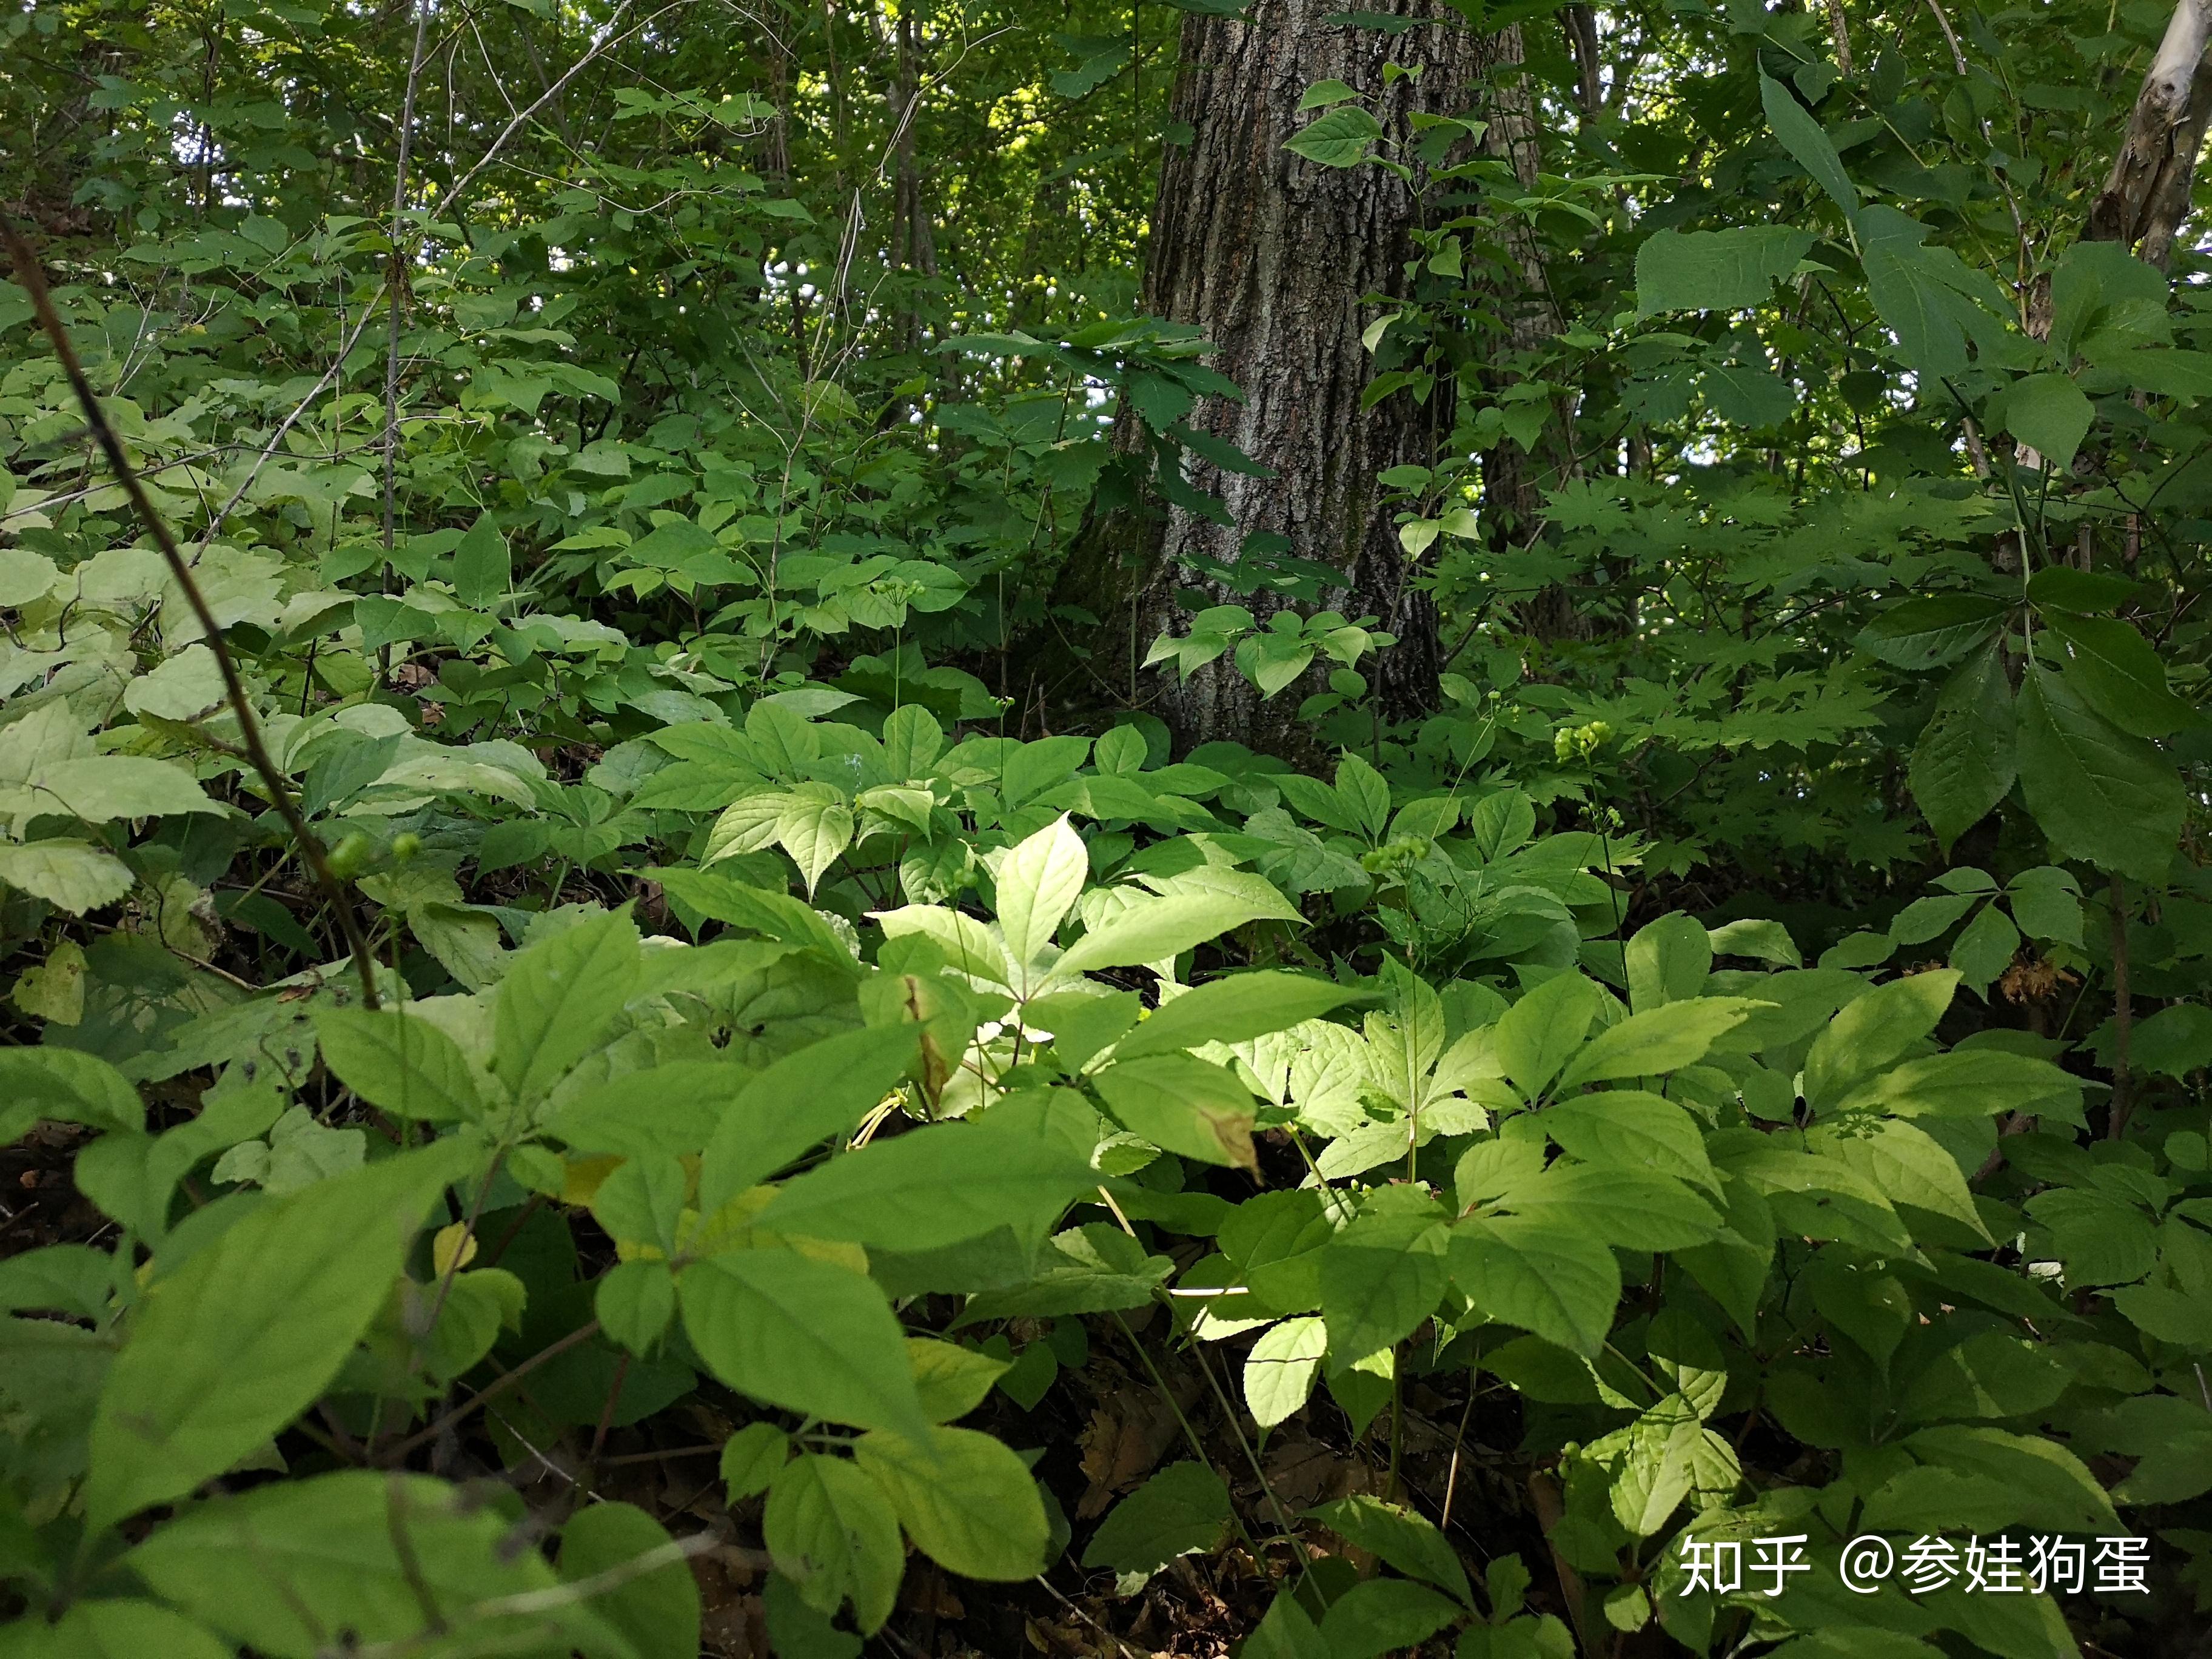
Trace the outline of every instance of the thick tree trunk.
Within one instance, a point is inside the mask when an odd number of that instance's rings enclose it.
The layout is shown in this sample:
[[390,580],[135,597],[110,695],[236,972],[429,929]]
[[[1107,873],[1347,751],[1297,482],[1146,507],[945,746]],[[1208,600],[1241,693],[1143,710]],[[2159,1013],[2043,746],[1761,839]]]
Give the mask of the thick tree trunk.
[[[1389,714],[1402,716],[1431,704],[1438,670],[1436,617],[1426,595],[1415,590],[1389,514],[1376,509],[1377,473],[1397,464],[1430,461],[1451,419],[1442,386],[1424,407],[1402,392],[1360,410],[1371,367],[1360,333],[1405,289],[1418,208],[1413,190],[1381,167],[1322,167],[1283,149],[1310,118],[1296,106],[1313,82],[1338,79],[1363,94],[1392,141],[1406,141],[1413,112],[1466,113],[1481,70],[1499,55],[1496,43],[1449,23],[1430,0],[1393,0],[1392,11],[1424,19],[1423,26],[1395,36],[1324,23],[1338,0],[1260,0],[1248,21],[1192,15],[1185,19],[1171,118],[1191,128],[1190,141],[1167,149],[1152,228],[1144,299],[1148,313],[1200,328],[1218,348],[1209,362],[1246,392],[1243,402],[1209,398],[1189,417],[1195,428],[1234,443],[1274,474],[1250,477],[1188,458],[1187,477],[1228,506],[1226,526],[1173,507],[1146,519],[1126,513],[1095,526],[1076,550],[1060,593],[1102,617],[1093,667],[1118,684],[1159,633],[1185,631],[1178,590],[1208,586],[1179,560],[1194,553],[1234,564],[1247,538],[1265,532],[1289,538],[1295,556],[1329,564],[1346,576],[1326,601],[1353,617],[1371,613],[1400,643],[1363,665]],[[1306,681],[1264,702],[1225,659],[1159,690],[1151,706],[1185,744],[1223,737],[1259,745],[1286,740]],[[1211,587],[1212,603],[1243,603],[1262,618],[1279,603]],[[1385,85],[1386,61],[1420,70]]]
[[2161,271],[2167,267],[2174,239],[2189,210],[2194,175],[2212,111],[2212,64],[2208,64],[2208,46],[2212,46],[2212,0],[2179,0],[2160,46],[2143,82],[2124,140],[2106,187],[2092,208],[2087,240],[2118,241]]

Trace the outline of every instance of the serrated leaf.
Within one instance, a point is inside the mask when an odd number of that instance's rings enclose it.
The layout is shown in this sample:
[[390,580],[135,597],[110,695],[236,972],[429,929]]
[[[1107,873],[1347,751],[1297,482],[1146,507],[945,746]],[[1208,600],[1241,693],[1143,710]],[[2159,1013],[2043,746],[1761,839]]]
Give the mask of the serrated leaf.
[[1692,1065],[1704,1057],[1716,1041],[1760,1010],[1774,1006],[1745,998],[1712,997],[1676,1001],[1630,1017],[1602,1030],[1571,1059],[1558,1081],[1562,1091],[1588,1082],[1654,1075]]
[[641,962],[638,933],[626,909],[586,918],[546,941],[518,953],[498,986],[495,1007],[495,1042],[490,1068],[522,1102],[549,1093],[575,1063],[603,1041],[635,985]]
[[1364,108],[1355,105],[1343,105],[1332,109],[1307,125],[1285,143],[1284,148],[1306,159],[1330,167],[1346,168],[1356,166],[1367,158],[1370,144],[1382,134],[1382,125]]
[[2031,663],[2020,691],[2019,757],[2022,793],[2057,855],[2085,860],[2128,877],[2151,882],[2162,878],[2173,857],[2185,813],[2184,791],[2172,766],[2148,742],[2118,729],[2092,710],[2064,676]]
[[1467,1218],[1453,1226],[1448,1260],[1451,1277],[1477,1308],[1500,1322],[1514,1325],[1588,1358],[1597,1354],[1610,1330],[1620,1292],[1620,1267],[1609,1248],[1589,1231],[1550,1218],[1497,1216]]
[[1273,1428],[1301,1410],[1309,1399],[1328,1346],[1328,1335],[1325,1323],[1318,1317],[1304,1316],[1282,1321],[1262,1334],[1248,1353],[1243,1370],[1243,1384],[1247,1407],[1260,1428]]
[[1249,1090],[1224,1068],[1186,1054],[1165,1054],[1115,1063],[1096,1074],[1093,1083],[1115,1119],[1132,1133],[1164,1150],[1206,1163],[1257,1168],[1250,1138],[1255,1108]]
[[1285,903],[1270,905],[1248,899],[1207,893],[1180,893],[1140,900],[1087,933],[1060,957],[1054,968],[1061,975],[1163,962],[1255,920],[1272,917],[1295,921],[1297,914]]
[[1286,1030],[1363,997],[1361,990],[1304,975],[1272,970],[1224,975],[1167,1001],[1115,1044],[1115,1055],[1124,1060],[1196,1047],[1206,1042],[1238,1043],[1270,1032]]
[[1718,231],[1684,233],[1664,228],[1645,238],[1637,251],[1635,277],[1639,315],[1689,310],[1735,311],[1764,304],[1772,296],[1773,284],[1792,274],[1815,240],[1810,233],[1780,226],[1755,226]]
[[1079,895],[1089,872],[1089,859],[1084,842],[1064,815],[1010,849],[996,873],[995,886],[999,918],[1007,951],[1017,966],[1024,969],[1039,959]]
[[239,1222],[150,1290],[135,1311],[94,1412],[86,1501],[89,1525],[101,1529],[148,1506],[179,1498],[246,1457],[320,1395],[386,1299],[431,1197],[458,1173],[453,1146],[387,1158],[270,1204]]
[[1953,673],[1938,698],[1934,713],[1911,757],[1909,776],[1914,796],[1941,842],[1947,847],[1993,810],[2011,788],[2017,774],[2015,708],[1998,642],[1993,641],[1975,653]]
[[733,1389],[781,1408],[866,1428],[884,1428],[919,1437],[929,1428],[906,1356],[903,1334],[882,1291],[860,1273],[785,1249],[739,1249],[693,1264],[678,1279],[678,1293],[686,1333],[714,1375]]
[[451,1037],[428,1020],[398,1007],[379,1010],[325,1008],[316,1011],[315,1029],[325,1061],[336,1076],[365,1101],[401,1117],[435,1122],[458,1122],[479,1115],[483,1104],[466,1060]]
[[1581,1095],[1546,1108],[1537,1119],[1548,1136],[1573,1157],[1590,1164],[1617,1164],[1679,1177],[1717,1191],[1717,1177],[1706,1154],[1701,1127],[1684,1107],[1646,1091],[1614,1090]]
[[985,1582],[1012,1582],[1031,1577],[1044,1569],[1051,1528],[1036,1482],[1020,1458],[997,1437],[975,1431],[939,1426],[919,1437],[878,1433],[865,1436],[854,1446],[856,1461],[884,1489],[917,1548],[951,1572]]
[[1202,1463],[1186,1460],[1161,1469],[1106,1516],[1085,1547],[1082,1560],[1085,1567],[1109,1569],[1119,1573],[1153,1572],[1179,1555],[1212,1549],[1225,1533],[1233,1512],[1228,1489],[1219,1475]]

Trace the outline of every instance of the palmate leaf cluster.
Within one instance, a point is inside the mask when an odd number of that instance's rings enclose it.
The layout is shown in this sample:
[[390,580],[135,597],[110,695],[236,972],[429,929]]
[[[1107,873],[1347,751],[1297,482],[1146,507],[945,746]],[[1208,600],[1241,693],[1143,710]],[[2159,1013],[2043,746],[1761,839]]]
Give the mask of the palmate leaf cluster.
[[[1428,168],[1407,295],[1368,307],[1369,403],[1414,398],[1438,414],[1436,453],[1378,486],[1446,647],[1436,709],[1393,721],[1362,672],[1398,643],[1289,546],[1188,573],[1291,608],[1212,605],[1122,660],[1059,583],[1104,514],[1221,511],[1185,468],[1250,466],[1195,422],[1224,382],[1190,328],[1138,315],[1135,273],[1169,101],[1170,8],[846,9],[707,15],[633,34],[611,6],[434,15],[410,174],[392,206],[412,17],[288,3],[197,15],[82,3],[5,19],[6,210],[36,229],[60,312],[243,677],[254,722],[343,886],[308,878],[183,589],[96,453],[23,289],[0,285],[0,1116],[28,1208],[0,1264],[0,1655],[696,1654],[708,1566],[739,1571],[775,1652],[850,1656],[949,1574],[973,1605],[1114,1607],[1193,1565],[1248,1592],[1247,1654],[1554,1659],[1626,1650],[2053,1659],[2187,1627],[2212,1593],[2212,1207],[2202,782],[2207,350],[2193,250],[2160,273],[2075,234],[2159,16],[2136,7],[1869,14],[1846,71],[1818,13],[1608,9],[1607,104],[1586,109],[1552,15],[1518,12],[1543,166],[1451,149],[1495,117],[1385,131],[1367,86],[1315,88],[1289,148],[1302,166]],[[2151,1535],[2149,1596],[1837,1588],[1849,1538]],[[1039,1403],[1092,1399],[1106,1355],[1164,1399],[1167,1449],[1083,1512]],[[1273,755],[1221,733],[1178,750],[1144,703],[1164,663],[1297,700],[1311,740]],[[1435,1399],[1467,1410],[1464,1447],[1512,1478],[1451,1509],[1401,1475],[1406,1421]],[[1813,1569],[1781,1596],[1692,1587],[1685,1544],[1802,1534]],[[1371,1478],[1312,1508],[1279,1501],[1267,1454],[1323,1437]],[[610,1497],[616,1460],[689,1445],[707,1508]],[[1510,313],[1534,256],[1555,313],[1532,329]],[[348,962],[340,904],[372,944],[373,987]],[[556,100],[509,125],[595,42],[605,47]]]

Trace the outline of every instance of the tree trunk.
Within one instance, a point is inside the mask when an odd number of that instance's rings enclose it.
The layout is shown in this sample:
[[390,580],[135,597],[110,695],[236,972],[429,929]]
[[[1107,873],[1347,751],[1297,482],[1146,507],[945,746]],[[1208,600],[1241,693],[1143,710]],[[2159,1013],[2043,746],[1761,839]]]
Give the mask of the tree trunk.
[[2161,44],[2142,84],[2128,131],[2106,187],[2092,208],[2087,240],[2118,241],[2161,271],[2168,266],[2174,239],[2189,210],[2194,174],[2212,110],[2212,67],[2208,67],[2207,47],[2212,45],[2212,0],[2179,0]]
[[[1231,523],[1218,525],[1181,507],[1116,514],[1096,523],[1075,550],[1059,596],[1101,617],[1092,665],[1110,684],[1135,685],[1132,664],[1160,633],[1185,631],[1178,591],[1201,587],[1211,603],[1243,603],[1261,619],[1283,604],[1264,592],[1248,598],[1202,580],[1179,559],[1196,554],[1234,564],[1248,537],[1264,532],[1288,538],[1293,553],[1345,573],[1326,603],[1353,617],[1371,614],[1400,643],[1361,665],[1388,714],[1401,717],[1432,705],[1438,669],[1436,620],[1428,596],[1415,590],[1389,514],[1376,510],[1376,474],[1395,465],[1430,462],[1451,420],[1443,384],[1423,407],[1402,392],[1361,411],[1370,367],[1360,333],[1406,287],[1418,210],[1413,190],[1382,167],[1326,168],[1283,149],[1310,118],[1296,106],[1313,82],[1338,79],[1360,92],[1393,142],[1407,139],[1413,112],[1464,114],[1498,44],[1440,20],[1428,0],[1392,0],[1389,9],[1424,23],[1397,36],[1325,24],[1337,0],[1260,0],[1249,20],[1188,15],[1170,118],[1191,128],[1190,141],[1167,148],[1152,227],[1143,301],[1149,313],[1200,327],[1217,346],[1210,364],[1244,390],[1244,401],[1207,398],[1189,418],[1194,428],[1234,443],[1274,475],[1249,477],[1187,457],[1186,477],[1227,504]],[[1258,746],[1292,740],[1295,708],[1322,669],[1267,702],[1223,659],[1179,684],[1163,684],[1152,707],[1184,745],[1226,737]],[[1125,454],[1142,449],[1132,420],[1119,438]],[[1419,70],[1384,84],[1386,61]]]

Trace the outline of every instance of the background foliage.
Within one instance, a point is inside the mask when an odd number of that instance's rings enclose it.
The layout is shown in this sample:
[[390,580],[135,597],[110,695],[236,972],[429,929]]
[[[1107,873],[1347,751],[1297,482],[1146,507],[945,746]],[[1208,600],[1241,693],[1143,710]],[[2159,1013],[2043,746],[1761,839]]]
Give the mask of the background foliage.
[[[1066,593],[1102,517],[1204,499],[1182,465],[1237,465],[1183,419],[1229,387],[1190,328],[1139,314],[1139,280],[1182,13],[1139,3],[422,7],[68,3],[0,18],[0,196],[190,576],[179,578],[97,447],[24,282],[0,287],[0,1115],[7,1143],[0,1534],[4,1654],[974,1653],[1385,1654],[2185,1655],[2212,1611],[2210,886],[2201,867],[2212,437],[2205,259],[2184,234],[2167,270],[2083,232],[2166,15],[2150,5],[1452,7],[1455,25],[1513,40],[1467,112],[1531,112],[1534,155],[1452,157],[1378,121],[1382,82],[1306,92],[1301,166],[1424,166],[1409,299],[1366,305],[1367,391],[1435,412],[1435,455],[1380,480],[1443,646],[1438,706],[1392,720],[1362,671],[1395,647],[1299,550],[1255,542],[1141,662]],[[2148,1594],[1835,1588],[1845,1539],[2148,1537]],[[1273,753],[1157,718],[1160,677],[1227,672],[1295,706],[1303,736]],[[1802,1534],[1818,1569],[1779,1596],[1691,1589],[1685,1544]],[[215,647],[234,660],[276,776],[261,776]],[[276,784],[329,853],[319,884]]]

